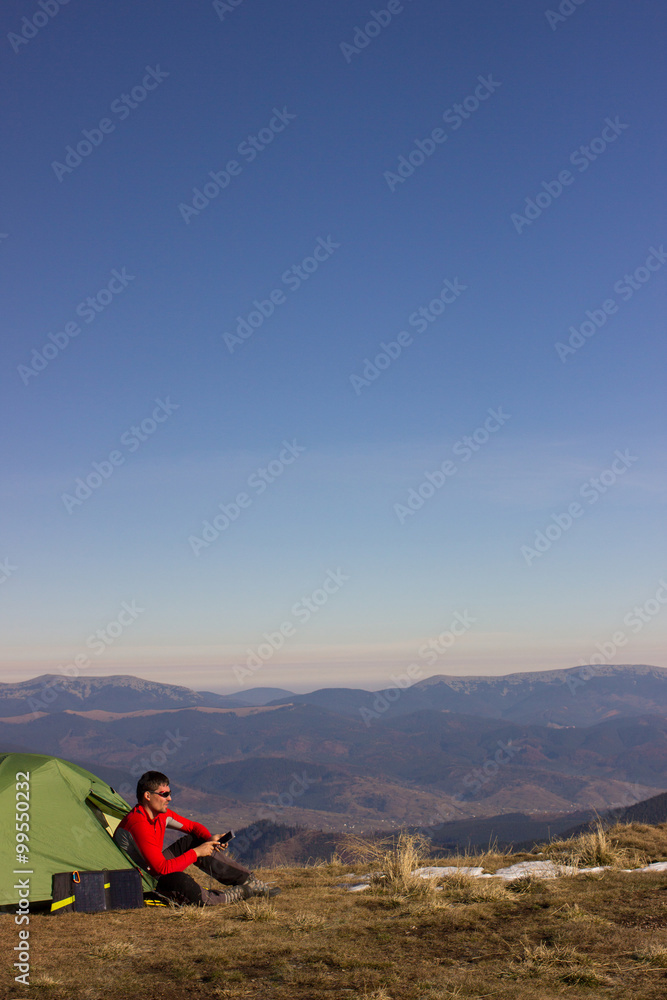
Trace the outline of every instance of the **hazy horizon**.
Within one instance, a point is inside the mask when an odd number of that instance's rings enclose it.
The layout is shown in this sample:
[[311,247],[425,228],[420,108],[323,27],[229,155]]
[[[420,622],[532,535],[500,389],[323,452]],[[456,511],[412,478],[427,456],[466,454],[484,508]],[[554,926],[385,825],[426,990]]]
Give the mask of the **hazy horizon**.
[[[488,678],[508,676],[513,673],[517,674],[548,673],[553,671],[548,669],[542,670],[509,671],[497,674],[490,673],[468,674],[454,674],[443,671],[430,672],[422,669],[419,674],[409,675],[398,668],[386,677],[384,687],[367,687],[362,684],[329,683],[326,677],[315,686],[296,684],[288,686],[284,683],[256,683],[244,689],[239,687],[214,685],[204,686],[198,683],[185,683],[181,680],[167,680],[163,677],[152,674],[148,676],[136,673],[128,674],[109,674],[90,671],[80,673],[78,677],[113,677],[128,676],[154,683],[178,684],[201,692],[206,691],[231,696],[242,695],[244,691],[266,688],[284,689],[294,694],[304,694],[323,689],[340,688],[376,691],[381,691],[389,687],[408,687],[416,682],[428,680],[436,676],[476,678]],[[604,667],[620,669],[631,667],[645,667],[649,669],[667,669],[656,664],[644,663],[624,663],[608,664],[604,663]],[[18,683],[30,681],[42,676],[48,676],[48,674],[40,674],[14,679],[3,679],[2,683]],[[585,664],[578,664],[568,668],[553,668],[554,670],[563,669],[576,670],[580,668],[590,671],[598,669]],[[596,673],[586,673],[586,679]],[[57,672],[49,676],[61,676]]]

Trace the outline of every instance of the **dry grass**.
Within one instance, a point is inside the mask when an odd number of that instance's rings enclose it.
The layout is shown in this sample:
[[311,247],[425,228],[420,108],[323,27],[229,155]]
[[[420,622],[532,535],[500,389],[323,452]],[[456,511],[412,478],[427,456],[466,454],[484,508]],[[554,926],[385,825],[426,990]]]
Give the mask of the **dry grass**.
[[507,884],[497,879],[479,879],[469,875],[464,872],[460,872],[446,877],[441,883],[443,895],[449,902],[463,904],[502,900],[508,897]]
[[647,857],[649,861],[667,861],[667,823],[652,825],[635,823],[617,824],[608,829],[608,836],[620,847]]
[[605,926],[612,926],[611,922],[607,919],[582,909],[578,903],[567,904],[562,908],[561,915],[566,920],[586,924],[595,924]]
[[557,982],[588,987],[595,986],[609,986],[613,983],[601,970],[599,966],[591,956],[581,953],[571,946],[567,945],[541,943],[533,946],[524,945],[522,954],[516,958],[520,969],[518,974],[532,978],[538,978],[544,982]]
[[507,883],[507,890],[514,893],[521,894],[525,894],[539,892],[543,891],[543,880],[530,871]]
[[634,955],[638,960],[647,962],[652,965],[662,968],[667,968],[667,946],[660,944],[650,944],[634,953]]
[[431,864],[435,864],[460,867],[482,867],[487,873],[494,874],[498,869],[503,868],[522,861],[536,861],[535,855],[527,852],[514,853],[510,851],[501,851],[494,844],[487,849],[477,854],[469,853],[457,854],[449,856],[445,859],[441,858]]
[[133,943],[126,941],[110,941],[93,948],[90,953],[93,958],[97,958],[107,962],[136,955],[137,949]]
[[53,990],[63,985],[62,979],[57,979],[48,975],[40,975],[33,982],[35,987],[42,992]]
[[307,911],[299,911],[294,916],[291,922],[292,929],[300,931],[310,931],[320,927],[326,922],[323,915]]
[[398,837],[373,840],[350,836],[345,842],[344,849],[347,856],[362,864],[366,871],[370,870],[372,894],[389,898],[396,905],[405,900],[433,900],[437,887],[435,881],[412,874],[415,869],[431,864],[429,840],[421,836],[402,833]]
[[270,921],[278,919],[278,913],[274,904],[266,899],[260,898],[255,898],[251,900],[240,904],[240,908],[239,919],[254,921]]
[[641,848],[641,838],[627,837],[625,828],[618,825],[607,831],[599,821],[595,830],[564,840],[554,840],[544,848],[545,855],[555,861],[576,867],[609,866],[622,869],[640,867],[648,863],[649,855],[653,852],[647,851],[645,843]]
[[[526,877],[509,884],[495,879],[474,879],[460,872],[440,882],[413,878],[410,871],[431,862],[422,843],[403,838],[374,847],[351,867],[338,861],[301,868],[283,868],[261,873],[260,878],[277,881],[283,891],[278,897],[204,909],[150,909],[97,914],[31,914],[31,986],[17,988],[9,960],[0,974],[0,996],[68,1000],[176,1000],[211,998],[258,1000],[477,1000],[578,1000],[601,996],[614,1000],[664,1000],[667,988],[667,875],[663,874],[627,874],[612,868],[595,881],[578,877],[545,881]],[[649,860],[660,860],[667,845],[665,831],[635,828],[606,833],[610,846],[647,853]],[[352,867],[357,876],[370,870],[388,875],[364,893],[347,893],[337,886]],[[450,859],[457,866],[480,864],[497,868],[525,858],[492,851],[485,856]],[[12,915],[0,915],[0,941],[8,957],[18,938]]]
[[431,855],[431,845],[425,837],[400,833],[397,838],[387,838],[380,840],[372,840],[351,836],[346,839],[343,849],[352,862],[361,863],[371,869],[374,884],[383,883],[383,887],[399,892],[409,892],[415,890],[424,879],[412,875],[413,870],[429,864]]

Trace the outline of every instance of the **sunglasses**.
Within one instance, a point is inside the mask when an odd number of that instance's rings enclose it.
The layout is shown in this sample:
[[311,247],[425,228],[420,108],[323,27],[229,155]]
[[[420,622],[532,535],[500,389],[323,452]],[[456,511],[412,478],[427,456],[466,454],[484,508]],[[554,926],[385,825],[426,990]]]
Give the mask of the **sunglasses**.
[[171,797],[171,792],[169,788],[167,791],[156,791],[152,794],[156,794],[164,798],[168,798]]

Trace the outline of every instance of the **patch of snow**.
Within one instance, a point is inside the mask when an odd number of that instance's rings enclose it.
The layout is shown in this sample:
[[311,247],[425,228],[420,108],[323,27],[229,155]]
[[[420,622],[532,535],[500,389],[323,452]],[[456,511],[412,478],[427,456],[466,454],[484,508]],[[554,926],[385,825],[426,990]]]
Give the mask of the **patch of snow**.
[[483,867],[468,867],[446,866],[441,867],[435,866],[430,866],[414,870],[411,874],[423,878],[436,878],[461,873],[476,877],[481,876],[484,870]]
[[[578,869],[569,865],[558,864],[551,860],[542,861],[524,861],[498,870],[493,874],[485,873],[482,867],[430,866],[414,870],[411,874],[425,879],[432,878],[445,878],[460,872],[476,878],[500,878],[509,881],[531,874],[539,878],[552,879],[568,875],[598,874],[611,869],[611,866],[600,866]],[[370,888],[371,874],[360,876],[352,874],[341,877],[347,880],[357,879],[354,885],[342,883],[337,886],[351,892],[359,892]],[[667,872],[667,861],[653,863],[644,867],[633,869],[617,869],[624,872]]]
[[540,878],[550,879],[559,877],[564,874],[573,874],[578,870],[575,868],[556,864],[551,860],[543,861],[529,861],[518,863],[508,867],[497,870],[495,876],[508,880],[512,880],[530,874],[534,875]]

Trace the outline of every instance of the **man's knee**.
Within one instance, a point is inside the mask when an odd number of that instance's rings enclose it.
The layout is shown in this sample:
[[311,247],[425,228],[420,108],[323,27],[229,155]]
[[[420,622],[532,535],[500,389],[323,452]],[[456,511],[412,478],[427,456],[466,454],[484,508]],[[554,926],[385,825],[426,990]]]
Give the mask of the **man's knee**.
[[182,872],[174,872],[159,877],[155,891],[178,903],[190,903],[196,905],[204,905],[202,889],[192,877]]

